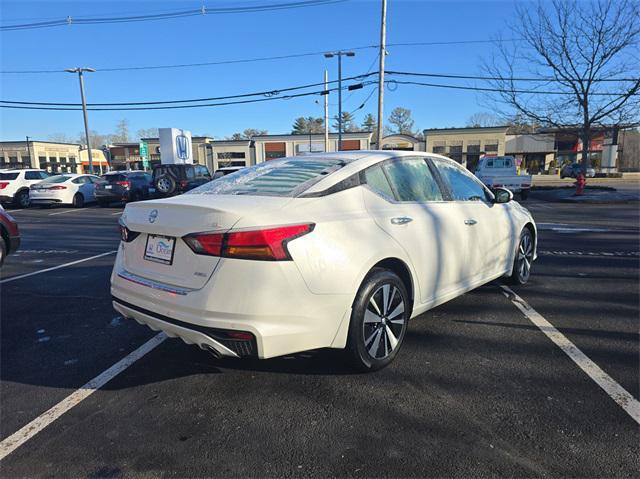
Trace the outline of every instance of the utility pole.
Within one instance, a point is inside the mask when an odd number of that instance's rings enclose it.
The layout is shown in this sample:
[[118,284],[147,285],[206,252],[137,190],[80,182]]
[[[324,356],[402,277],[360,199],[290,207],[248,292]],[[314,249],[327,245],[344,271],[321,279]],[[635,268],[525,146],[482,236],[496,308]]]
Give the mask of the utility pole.
[[384,74],[386,50],[386,20],[387,2],[386,0],[382,0],[381,24],[380,37],[379,62],[379,75],[378,98],[378,108],[376,142],[376,146],[378,150],[382,149],[381,145],[383,132],[383,120],[384,110],[383,106],[384,102]]
[[88,121],[84,89],[83,72],[95,72],[95,70],[91,68],[86,67],[82,68],[78,67],[73,69],[65,69],[66,72],[73,73],[78,73],[79,79],[81,98],[83,111],[85,132],[85,136],[87,144],[88,158],[88,165],[89,173],[93,175],[92,149],[91,151],[89,132]]
[[335,52],[331,52],[323,54],[327,58],[338,57],[338,146],[337,151],[340,151],[342,148],[342,56],[346,56],[351,57],[355,56],[355,53],[351,51],[339,51]]
[[324,145],[325,152],[329,152],[329,123],[328,100],[328,72],[329,71],[325,70],[324,75],[324,88],[325,92],[324,97],[324,122],[325,126],[324,131]]
[[[31,153],[30,142],[30,137],[28,136],[26,136],[26,142],[27,152],[29,156],[30,161],[29,166],[29,168],[32,168],[35,163],[33,157]],[[24,167],[24,162],[23,165]]]

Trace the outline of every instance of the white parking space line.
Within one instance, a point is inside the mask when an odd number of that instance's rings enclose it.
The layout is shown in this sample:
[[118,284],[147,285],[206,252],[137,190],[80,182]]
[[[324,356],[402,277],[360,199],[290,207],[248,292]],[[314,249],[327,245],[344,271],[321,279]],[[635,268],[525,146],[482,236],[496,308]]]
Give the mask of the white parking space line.
[[21,275],[8,278],[0,280],[0,284],[2,284],[18,280],[24,278],[39,274],[63,268],[109,255],[113,254],[117,252],[117,250],[113,250],[97,255],[56,266]]
[[522,313],[565,353],[598,385],[640,425],[640,402],[636,399],[588,357],[541,315],[507,286],[501,285],[503,292]]
[[8,455],[37,434],[65,413],[98,390],[108,382],[155,348],[168,337],[163,333],[159,333],[141,346],[84,385],[80,388],[13,434],[5,439],[0,444],[0,461]]
[[49,216],[56,215],[64,214],[69,213],[76,212],[88,209],[89,208],[79,208],[75,209],[58,212],[52,213],[50,213]]

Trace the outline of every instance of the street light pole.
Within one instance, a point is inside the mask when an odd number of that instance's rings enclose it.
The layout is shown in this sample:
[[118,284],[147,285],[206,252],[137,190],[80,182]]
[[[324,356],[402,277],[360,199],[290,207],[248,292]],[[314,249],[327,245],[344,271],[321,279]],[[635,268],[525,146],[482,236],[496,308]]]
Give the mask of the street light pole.
[[85,96],[84,89],[83,72],[95,72],[95,70],[91,68],[85,67],[83,68],[79,67],[73,69],[65,69],[66,72],[73,73],[78,73],[79,78],[80,90],[83,112],[85,132],[85,136],[87,144],[88,160],[88,165],[89,173],[93,175],[92,149],[91,151],[89,132],[88,121]]
[[337,151],[340,151],[342,148],[342,56],[346,56],[351,57],[355,56],[355,53],[350,51],[339,51],[335,52],[331,52],[323,54],[327,58],[338,57],[338,144]]
[[325,125],[324,132],[324,148],[325,152],[329,152],[329,127],[328,122],[329,124],[328,101],[328,72],[329,71],[325,70],[324,75],[324,88],[325,92],[324,97],[324,121]]

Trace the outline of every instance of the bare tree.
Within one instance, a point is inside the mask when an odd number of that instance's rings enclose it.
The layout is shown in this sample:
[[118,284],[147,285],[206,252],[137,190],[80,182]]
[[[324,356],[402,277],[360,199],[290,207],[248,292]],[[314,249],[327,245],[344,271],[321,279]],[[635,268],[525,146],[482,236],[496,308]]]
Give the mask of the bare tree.
[[476,112],[470,116],[467,120],[467,127],[485,127],[498,126],[503,123],[497,115],[487,112]]
[[54,142],[63,143],[67,143],[72,144],[77,143],[77,140],[66,134],[61,132],[58,132],[51,134],[48,136],[48,140]]
[[497,54],[490,60],[484,60],[484,67],[493,79],[493,86],[497,91],[493,99],[499,104],[506,105],[510,112],[543,126],[564,127],[570,126],[579,130],[582,143],[582,165],[585,170],[589,165],[588,153],[593,127],[606,125],[611,126],[637,121],[640,114],[640,7],[634,0],[553,0],[552,4],[539,2],[536,6],[529,3],[517,3],[517,20],[511,29],[523,42],[508,43],[497,40]]
[[413,128],[415,123],[413,119],[411,110],[401,107],[396,107],[391,111],[388,122],[394,126],[389,129],[394,133],[414,136]]
[[159,136],[159,132],[158,128],[149,128],[145,129],[141,129],[137,130],[136,135],[137,139],[148,138],[158,138]]
[[129,123],[127,119],[123,119],[117,122],[116,128],[116,132],[113,136],[113,141],[122,142],[124,143],[129,142],[130,138],[129,137]]

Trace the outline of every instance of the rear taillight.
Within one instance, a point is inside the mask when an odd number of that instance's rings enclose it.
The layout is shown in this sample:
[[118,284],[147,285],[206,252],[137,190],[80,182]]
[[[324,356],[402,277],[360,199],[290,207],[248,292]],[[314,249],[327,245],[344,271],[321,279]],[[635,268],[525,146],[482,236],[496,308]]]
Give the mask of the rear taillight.
[[117,222],[119,223],[119,227],[121,239],[124,242],[129,242],[133,241],[136,237],[138,237],[140,233],[129,230],[121,219]]
[[56,190],[63,190],[68,188],[65,186],[57,185],[49,188],[49,189]]
[[9,183],[7,182],[0,182],[0,189],[3,189],[9,185]]
[[121,186],[125,188],[126,189],[130,188],[131,183],[128,181],[117,181],[116,184]]
[[184,188],[188,186],[188,181],[184,180],[180,181],[180,185],[183,189]]
[[315,224],[303,224],[283,227],[225,233],[196,233],[182,237],[186,244],[197,254],[232,258],[271,261],[292,260],[287,248],[287,243],[312,231]]

